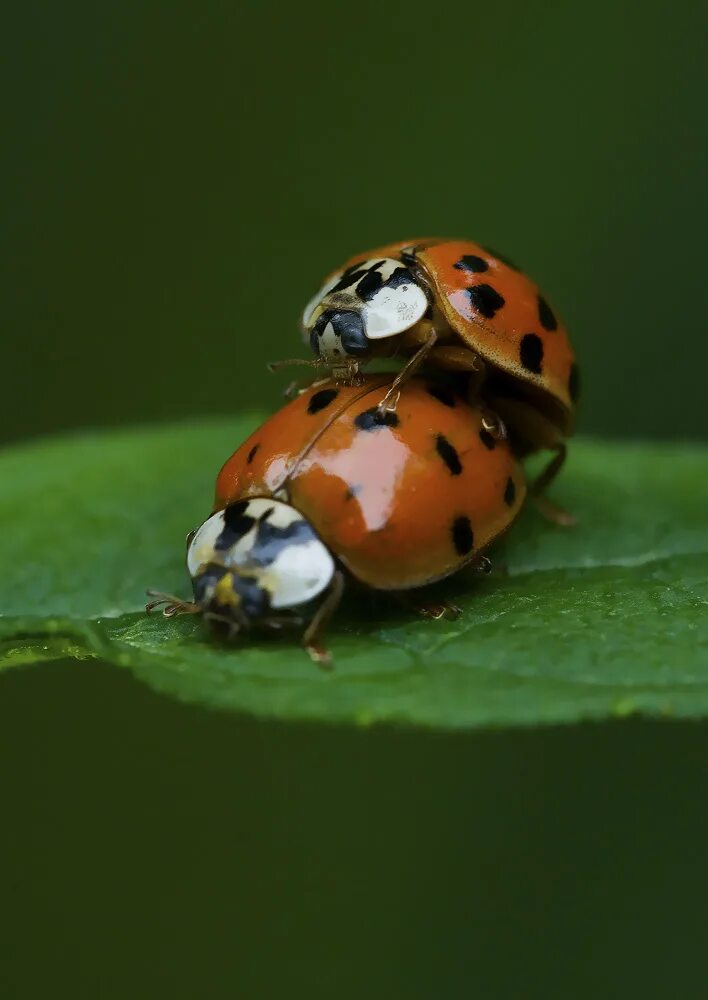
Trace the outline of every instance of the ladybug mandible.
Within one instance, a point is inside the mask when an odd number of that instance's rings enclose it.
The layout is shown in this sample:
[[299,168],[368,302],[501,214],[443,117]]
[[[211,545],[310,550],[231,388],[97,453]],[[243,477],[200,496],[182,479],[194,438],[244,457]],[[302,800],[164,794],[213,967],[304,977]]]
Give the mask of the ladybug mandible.
[[486,402],[507,426],[520,456],[542,448],[554,450],[557,454],[532,489],[538,495],[561,469],[566,453],[565,439],[571,432],[579,385],[578,370],[565,327],[533,281],[507,260],[476,243],[467,240],[425,239],[390,244],[352,257],[326,279],[324,285],[306,307],[302,319],[303,335],[320,363],[326,364],[338,382],[357,382],[362,364],[375,358],[400,354],[408,359],[378,405],[383,409],[395,410],[398,390],[419,366],[467,373],[473,396],[482,386]]
[[[328,656],[317,638],[340,599],[346,573],[370,588],[383,591],[410,591],[441,579],[472,563],[484,568],[483,551],[515,521],[527,493],[523,473],[506,439],[496,440],[487,428],[483,412],[445,386],[417,377],[403,385],[396,412],[380,412],[378,400],[392,380],[390,376],[369,376],[356,386],[342,386],[331,380],[312,386],[270,418],[237,449],[221,470],[216,482],[215,512],[189,537],[187,563],[195,597],[190,602],[157,593],[148,610],[165,603],[164,614],[199,613],[228,638],[256,623],[272,629],[304,624],[303,611],[313,602],[319,602],[301,639],[315,661],[326,664]],[[438,605],[433,616],[440,617],[446,609]]]

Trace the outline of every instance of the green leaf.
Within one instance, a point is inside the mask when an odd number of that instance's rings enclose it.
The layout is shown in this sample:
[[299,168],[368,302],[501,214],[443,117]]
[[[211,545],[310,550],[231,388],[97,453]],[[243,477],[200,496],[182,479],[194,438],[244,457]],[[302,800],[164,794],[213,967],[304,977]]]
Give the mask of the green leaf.
[[641,713],[687,716],[708,715],[708,453],[697,446],[609,444],[578,440],[552,496],[580,517],[577,529],[555,529],[529,508],[494,557],[506,570],[481,579],[463,573],[445,584],[441,592],[465,608],[458,622],[426,622],[377,594],[351,594],[329,630],[336,668],[328,674],[314,667],[295,641],[255,636],[228,649],[210,641],[198,619],[147,617],[143,611],[146,586],[189,594],[184,567],[184,536],[209,513],[216,470],[257,422],[256,418],[65,438],[0,453],[0,566],[0,667],[67,656],[95,656],[126,667],[159,690],[190,701],[272,717],[369,723],[382,721],[445,728],[538,723]]

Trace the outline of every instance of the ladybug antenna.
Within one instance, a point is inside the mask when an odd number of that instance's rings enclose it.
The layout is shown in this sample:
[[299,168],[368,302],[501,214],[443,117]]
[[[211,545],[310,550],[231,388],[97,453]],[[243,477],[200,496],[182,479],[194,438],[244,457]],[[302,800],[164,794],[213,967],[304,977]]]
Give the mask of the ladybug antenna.
[[164,606],[162,612],[163,616],[169,618],[181,614],[196,614],[201,612],[201,607],[193,601],[186,601],[178,597],[150,589],[146,591],[147,596],[154,598],[145,607],[146,613],[149,615],[163,604]]
[[310,360],[301,358],[296,358],[281,360],[274,362],[268,363],[267,367],[270,372],[274,373],[285,367],[296,365],[300,366],[315,367],[323,366],[326,362],[324,358],[318,357]]

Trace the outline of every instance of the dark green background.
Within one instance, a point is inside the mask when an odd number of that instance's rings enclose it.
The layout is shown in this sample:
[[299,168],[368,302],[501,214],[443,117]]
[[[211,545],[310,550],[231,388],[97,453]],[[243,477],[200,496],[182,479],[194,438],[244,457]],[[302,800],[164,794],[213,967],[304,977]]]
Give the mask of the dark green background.
[[[266,361],[300,352],[295,318],[325,271],[356,250],[398,237],[435,233],[469,235],[508,253],[533,274],[570,325],[585,379],[582,429],[613,436],[706,437],[708,338],[705,315],[706,7],[688,2],[393,4],[112,2],[26,3],[12,12],[4,93],[11,120],[3,132],[2,441],[95,424],[120,424],[275,404],[287,378],[266,376]],[[0,993],[4,997],[481,997],[703,997],[707,915],[706,727],[640,723],[470,737],[315,730],[257,724],[170,704],[108,667],[52,665],[7,676],[0,687],[2,913]]]
[[9,211],[5,254],[11,277],[3,298],[4,438],[64,428],[224,411],[274,401],[278,381],[264,373],[267,360],[301,351],[295,320],[324,273],[354,251],[395,238],[434,233],[468,235],[497,247],[527,268],[566,318],[577,346],[586,385],[583,427],[611,435],[700,435],[708,432],[704,371],[708,358],[704,290],[707,168],[705,5],[690,2],[498,3],[321,4],[103,2],[26,4],[17,9],[11,56],[16,72],[8,88],[14,117],[3,141]]

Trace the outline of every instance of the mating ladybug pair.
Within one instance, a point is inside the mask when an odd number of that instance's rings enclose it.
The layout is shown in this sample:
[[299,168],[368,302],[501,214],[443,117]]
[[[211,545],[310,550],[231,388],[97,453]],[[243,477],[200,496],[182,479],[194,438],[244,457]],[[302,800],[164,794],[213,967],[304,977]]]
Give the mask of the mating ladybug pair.
[[[235,451],[217,477],[214,513],[188,540],[187,565],[194,586],[192,602],[157,594],[148,609],[163,605],[165,614],[200,613],[227,638],[256,623],[272,629],[305,625],[305,612],[313,606],[301,641],[317,662],[329,659],[318,638],[342,594],[345,574],[376,590],[404,592],[435,582],[470,564],[486,569],[485,549],[515,521],[528,491],[519,459],[541,448],[556,454],[529,490],[547,515],[564,524],[573,520],[541,495],[564,461],[578,387],[577,369],[565,329],[535,285],[509,262],[472,242],[431,239],[394,244],[354,257],[330,276],[303,313],[303,332],[316,358],[283,362],[327,366],[331,376],[300,392]],[[402,363],[395,375],[362,375],[362,366],[376,358],[401,356]],[[458,609],[429,605],[421,610],[435,618]]]

